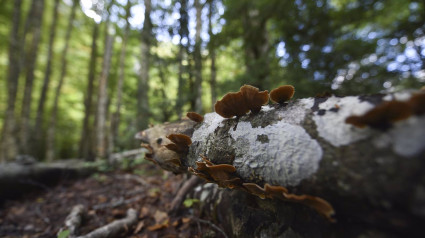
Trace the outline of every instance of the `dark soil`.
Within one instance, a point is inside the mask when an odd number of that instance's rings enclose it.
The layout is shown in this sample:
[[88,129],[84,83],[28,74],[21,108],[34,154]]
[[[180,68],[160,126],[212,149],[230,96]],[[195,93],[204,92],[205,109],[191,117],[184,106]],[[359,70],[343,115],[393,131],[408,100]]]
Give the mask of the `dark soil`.
[[117,219],[125,217],[127,209],[134,208],[139,212],[138,223],[133,227],[129,227],[123,237],[206,237],[209,233],[213,237],[219,237],[207,222],[200,223],[196,209],[183,207],[175,214],[169,214],[170,203],[184,180],[184,176],[171,174],[149,164],[143,164],[130,171],[117,171],[105,173],[97,173],[88,178],[75,181],[63,181],[57,186],[42,193],[32,193],[21,199],[6,201],[0,209],[0,237],[56,237],[60,228],[64,226],[64,222],[74,205],[81,204],[86,208],[82,224],[78,230],[78,235],[84,235]]

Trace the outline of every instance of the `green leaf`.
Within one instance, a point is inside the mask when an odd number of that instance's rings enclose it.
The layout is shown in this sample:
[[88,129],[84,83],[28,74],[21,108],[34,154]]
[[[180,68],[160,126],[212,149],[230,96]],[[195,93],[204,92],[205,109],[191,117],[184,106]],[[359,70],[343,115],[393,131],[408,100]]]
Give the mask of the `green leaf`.
[[70,232],[70,230],[65,230],[61,231],[58,235],[57,238],[67,238],[69,236]]
[[184,206],[188,208],[193,206],[193,204],[200,202],[198,199],[186,199],[183,204],[184,204]]

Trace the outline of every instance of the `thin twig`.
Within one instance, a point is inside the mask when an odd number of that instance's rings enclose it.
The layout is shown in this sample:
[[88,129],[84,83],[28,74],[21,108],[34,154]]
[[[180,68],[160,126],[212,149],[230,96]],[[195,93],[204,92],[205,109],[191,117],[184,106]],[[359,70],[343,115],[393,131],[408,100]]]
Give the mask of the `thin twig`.
[[188,217],[198,222],[206,224],[210,226],[221,233],[224,236],[222,237],[228,238],[228,237],[224,231],[222,229],[211,222],[207,220],[202,219],[192,216],[190,216]]

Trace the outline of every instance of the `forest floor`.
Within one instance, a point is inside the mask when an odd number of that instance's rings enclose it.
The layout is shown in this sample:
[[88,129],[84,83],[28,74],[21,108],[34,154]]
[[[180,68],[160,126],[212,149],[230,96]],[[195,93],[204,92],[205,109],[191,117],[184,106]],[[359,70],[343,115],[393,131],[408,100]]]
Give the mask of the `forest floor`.
[[85,179],[74,181],[64,181],[42,193],[32,193],[23,198],[16,200],[6,201],[0,209],[0,237],[10,238],[15,237],[56,237],[60,228],[65,226],[64,222],[73,207],[78,204],[82,204],[85,209],[82,223],[78,230],[78,235],[84,235],[115,220],[120,219],[126,216],[127,209],[132,208],[138,211],[138,220],[135,226],[129,228],[121,237],[209,237],[217,237],[213,224],[205,220],[200,219],[196,206],[183,206],[174,214],[169,213],[171,202],[184,180],[184,176],[165,172],[152,165],[143,163],[130,171],[121,170],[103,173],[97,173]]

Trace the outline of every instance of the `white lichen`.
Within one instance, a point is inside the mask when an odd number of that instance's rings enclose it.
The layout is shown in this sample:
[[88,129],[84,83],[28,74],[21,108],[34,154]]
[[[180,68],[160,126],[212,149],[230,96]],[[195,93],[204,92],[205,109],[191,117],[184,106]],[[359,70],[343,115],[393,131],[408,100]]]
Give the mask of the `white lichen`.
[[314,99],[310,98],[305,98],[307,99],[301,99],[296,101],[292,104],[290,104],[283,110],[279,111],[278,115],[278,119],[286,122],[291,124],[300,125],[304,119],[306,114],[310,111],[310,109],[314,104]]
[[374,139],[373,144],[378,148],[383,148],[391,146],[392,150],[397,154],[406,157],[411,157],[416,155],[425,150],[425,125],[425,116],[419,117],[413,116],[405,120],[400,122],[396,122],[390,130]]
[[[321,137],[336,147],[346,145],[367,138],[370,134],[370,129],[358,129],[349,124],[345,123],[346,118],[352,115],[361,115],[365,113],[369,110],[374,107],[371,103],[365,101],[361,102],[358,97],[351,96],[342,98],[333,96],[329,98],[324,102],[319,105],[319,109],[325,110],[324,115],[320,115],[318,110],[314,113],[313,118],[316,124],[319,136]],[[335,111],[329,111],[333,108],[339,108]]]
[[216,113],[207,113],[209,114],[205,114],[204,119],[200,127],[196,130],[194,132],[191,138],[192,142],[199,141],[203,141],[209,135],[213,133],[219,126],[223,126],[222,122],[225,119]]
[[[246,178],[260,179],[266,182],[274,185],[289,186],[296,186],[304,179],[309,177],[317,171],[319,167],[319,163],[322,157],[322,150],[316,140],[312,139],[306,131],[300,126],[290,124],[279,120],[277,123],[261,128],[262,127],[253,128],[250,122],[239,122],[236,130],[229,130],[231,136],[235,141],[235,149],[236,155],[233,164],[238,170],[239,174]],[[262,142],[258,141],[258,136],[263,136],[267,134],[268,142]]]

